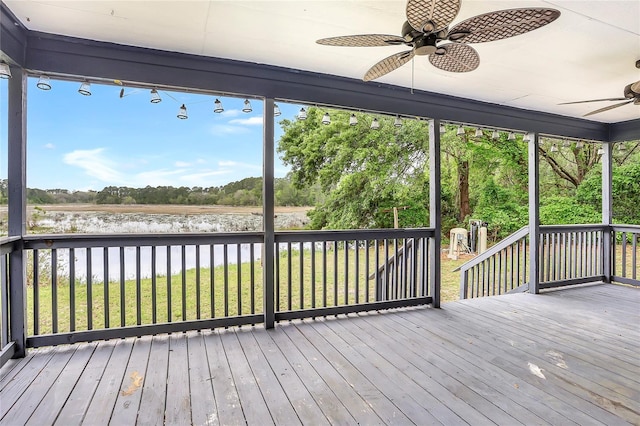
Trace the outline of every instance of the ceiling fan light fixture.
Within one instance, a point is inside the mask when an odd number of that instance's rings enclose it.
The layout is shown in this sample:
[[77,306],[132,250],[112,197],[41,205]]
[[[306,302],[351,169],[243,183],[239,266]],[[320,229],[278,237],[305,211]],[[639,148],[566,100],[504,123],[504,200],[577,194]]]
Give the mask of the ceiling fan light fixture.
[[325,125],[329,125],[331,122],[330,116],[328,112],[325,112],[325,114],[323,116],[321,123]]
[[305,121],[307,117],[307,113],[305,109],[306,108],[301,108],[297,116],[298,120]]
[[4,62],[0,62],[0,79],[8,79],[12,77],[11,71],[9,66],[8,64]]
[[88,81],[84,81],[85,82],[82,82],[80,87],[77,92],[84,96],[91,96],[91,86],[89,82]]
[[49,77],[45,75],[41,75],[36,85],[37,88],[43,90],[51,90],[52,87],[50,83],[50,79]]
[[282,114],[280,109],[278,105],[274,103],[274,117],[277,117],[281,115]]
[[358,120],[355,114],[353,113],[352,113],[349,119],[349,124],[350,126],[354,126],[358,124]]
[[492,139],[496,140],[497,139],[500,137],[500,134],[498,130],[494,130],[492,133]]
[[252,111],[252,107],[249,100],[247,99],[245,99],[243,109],[242,107],[242,112],[247,113],[253,112]]
[[150,101],[152,104],[156,104],[161,102],[162,100],[157,90],[158,89],[153,88],[150,92]]
[[214,102],[214,108],[213,112],[216,113],[222,113],[224,110],[222,103],[217,97]]
[[401,118],[398,116],[397,115],[394,121],[394,126],[398,128],[401,127],[402,127],[403,123]]
[[457,130],[456,133],[456,135],[460,136],[465,134],[465,131],[462,125],[460,125]]
[[177,116],[178,119],[182,119],[183,120],[188,118],[186,105],[184,104],[183,103],[179,109]]

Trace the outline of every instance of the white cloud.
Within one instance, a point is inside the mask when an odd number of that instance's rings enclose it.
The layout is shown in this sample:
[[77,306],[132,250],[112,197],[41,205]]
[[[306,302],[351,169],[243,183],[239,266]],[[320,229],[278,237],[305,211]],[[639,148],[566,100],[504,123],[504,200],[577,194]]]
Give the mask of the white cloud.
[[90,176],[105,182],[116,183],[122,183],[126,181],[125,177],[116,168],[116,164],[108,159],[103,154],[105,148],[98,148],[91,150],[76,150],[64,155],[63,160],[66,164],[72,165],[82,169]]
[[245,134],[250,132],[246,127],[238,126],[219,124],[211,126],[211,130],[214,135],[219,134]]
[[229,121],[229,124],[248,126],[256,126],[260,125],[260,127],[263,123],[263,117],[259,116],[253,116],[253,117],[238,119],[234,119]]
[[255,170],[262,170],[262,166],[253,164],[239,162],[227,160],[223,160],[218,162],[219,167],[226,167],[239,168]]
[[55,145],[51,143],[48,143],[44,145],[44,148],[47,149],[55,149]]
[[189,167],[191,164],[187,162],[181,161],[176,161],[175,163],[175,167],[181,167],[179,168]]
[[241,111],[237,109],[232,109],[228,110],[224,110],[220,115],[227,118],[240,116],[239,115],[241,114]]
[[196,161],[197,164],[205,164],[208,162],[204,159],[200,158],[199,157]]

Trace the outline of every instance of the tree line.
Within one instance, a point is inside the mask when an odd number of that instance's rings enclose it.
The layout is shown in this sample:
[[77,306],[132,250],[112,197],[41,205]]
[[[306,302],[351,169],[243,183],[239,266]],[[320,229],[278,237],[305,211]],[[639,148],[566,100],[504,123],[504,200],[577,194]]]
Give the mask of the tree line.
[[[143,188],[134,188],[123,186],[108,186],[99,191],[73,191],[65,189],[47,189],[27,188],[27,204],[55,204],[78,203],[113,204],[171,204],[194,205],[262,206],[262,177],[250,177],[221,186],[204,188],[200,187],[147,186]],[[274,185],[276,206],[311,206],[321,201],[323,197],[318,186],[302,189],[294,187],[289,177],[275,179]],[[0,179],[0,204],[6,204],[8,199],[8,184],[7,179]]]

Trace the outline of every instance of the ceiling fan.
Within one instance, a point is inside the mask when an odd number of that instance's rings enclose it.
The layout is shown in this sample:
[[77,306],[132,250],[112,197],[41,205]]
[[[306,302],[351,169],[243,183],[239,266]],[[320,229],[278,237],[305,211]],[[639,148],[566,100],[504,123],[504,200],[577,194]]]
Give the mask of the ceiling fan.
[[[628,84],[624,89],[622,98],[610,98],[590,100],[560,103],[559,105],[563,105],[585,103],[607,101],[624,101],[619,103],[598,109],[585,114],[584,117],[600,113],[632,103],[635,105],[640,105],[640,81],[636,81],[635,83]],[[635,62],[636,68],[640,68],[640,60]]]
[[457,15],[461,4],[461,0],[408,0],[406,8],[407,21],[402,25],[401,36],[381,34],[371,34],[331,37],[317,40],[318,44],[333,46],[358,47],[367,47],[397,45],[406,45],[412,49],[389,56],[378,62],[368,70],[363,79],[369,81],[381,77],[405,64],[415,56],[428,55],[432,65],[443,70],[453,72],[467,72],[476,69],[479,64],[479,55],[468,43],[477,43],[497,40],[522,34],[541,27],[557,19],[560,15],[559,10],[544,8],[528,8],[500,10],[476,16],[463,21],[449,29],[449,25]]

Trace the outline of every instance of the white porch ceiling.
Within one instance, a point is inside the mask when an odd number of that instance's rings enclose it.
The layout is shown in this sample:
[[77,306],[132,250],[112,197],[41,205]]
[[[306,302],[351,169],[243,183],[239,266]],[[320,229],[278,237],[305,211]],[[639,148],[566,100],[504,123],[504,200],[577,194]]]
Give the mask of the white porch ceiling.
[[[23,24],[31,30],[143,47],[280,66],[359,79],[378,60],[407,48],[403,46],[355,48],[321,46],[314,42],[320,38],[343,35],[374,33],[398,34],[405,19],[405,1],[310,1],[253,1],[169,0],[126,1],[2,0]],[[602,102],[572,105],[557,105],[562,102],[605,98],[622,97],[625,85],[640,80],[640,70],[634,65],[640,58],[640,0],[506,0],[496,1],[462,0],[462,7],[453,24],[482,13],[509,8],[542,7],[558,9],[562,14],[558,20],[533,32],[508,39],[472,45],[480,55],[480,68],[468,73],[449,73],[433,67],[426,57],[415,57],[413,83],[411,62],[378,80],[380,82],[504,105],[576,117],[615,102]],[[588,119],[610,123],[640,118],[640,106],[631,104],[592,116]]]

